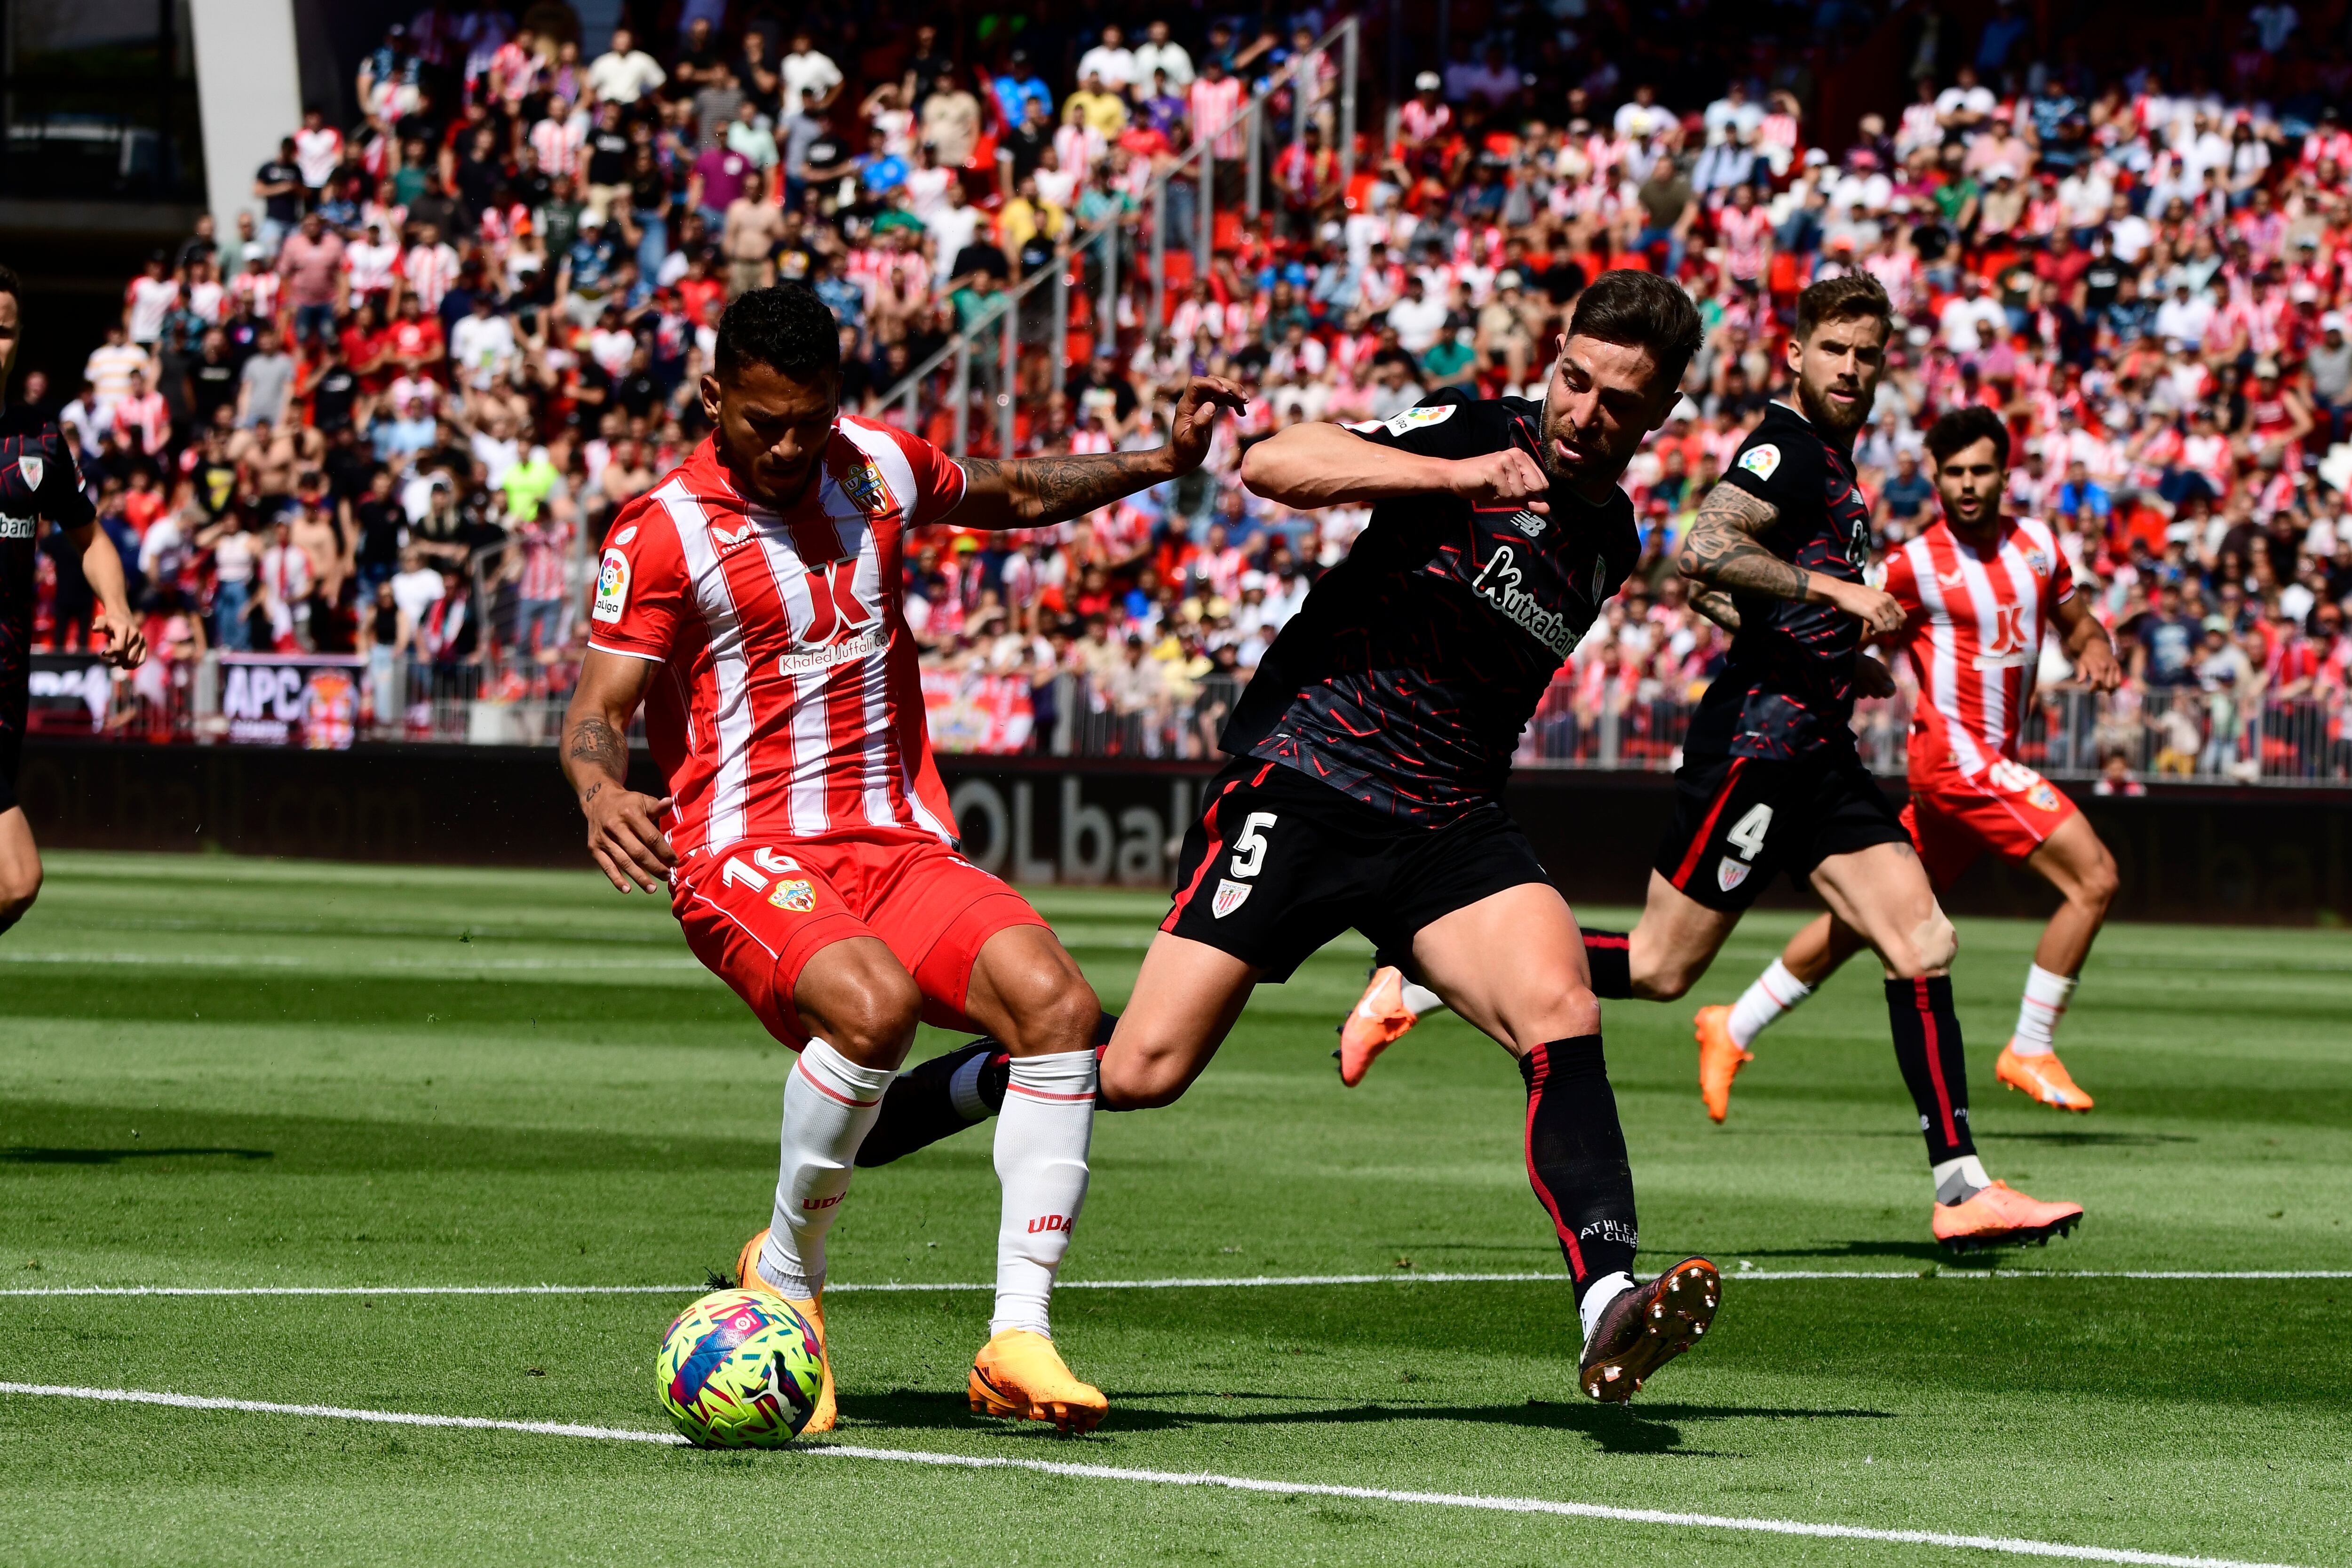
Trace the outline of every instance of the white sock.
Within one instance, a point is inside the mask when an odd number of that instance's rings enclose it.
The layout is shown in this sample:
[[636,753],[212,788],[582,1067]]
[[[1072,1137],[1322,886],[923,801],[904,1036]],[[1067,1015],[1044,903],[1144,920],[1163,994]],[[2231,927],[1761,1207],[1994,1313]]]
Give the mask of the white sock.
[[2054,1031],[2066,1008],[2077,980],[2048,972],[2036,963],[2030,966],[2011,1047],[2021,1056],[2049,1054],[2054,1049]]
[[1408,981],[1403,983],[1402,988],[1402,1005],[1417,1016],[1444,1009],[1446,1005],[1433,990]]
[[1976,1154],[1969,1154],[1935,1164],[1931,1172],[1937,1203],[1948,1205],[1962,1203],[1993,1183]]
[[894,1069],[864,1067],[850,1060],[823,1040],[812,1038],[803,1049],[784,1089],[780,1175],[771,1231],[755,1267],[761,1277],[791,1299],[807,1300],[822,1290],[825,1276],[824,1242],[850,1181],[855,1153],[876,1121]]
[[1777,956],[1765,972],[1745,991],[1734,1005],[1727,1023],[1734,1043],[1745,1050],[1762,1030],[1811,994],[1812,987],[1799,980]]
[[991,1112],[980,1090],[980,1079],[990,1059],[987,1054],[975,1052],[971,1058],[956,1069],[950,1079],[949,1092],[952,1106],[969,1122],[977,1122],[987,1119]]
[[1589,1343],[1603,1311],[1621,1294],[1634,1288],[1634,1281],[1629,1273],[1620,1270],[1597,1279],[1588,1289],[1579,1308],[1584,1342]]
[[1087,1158],[1097,1087],[1097,1058],[1090,1049],[1011,1060],[1009,1085],[995,1132],[994,1163],[1003,1190],[995,1305],[990,1326],[992,1335],[1008,1329],[1024,1329],[1051,1337],[1047,1303],[1086,1194],[1089,1173]]

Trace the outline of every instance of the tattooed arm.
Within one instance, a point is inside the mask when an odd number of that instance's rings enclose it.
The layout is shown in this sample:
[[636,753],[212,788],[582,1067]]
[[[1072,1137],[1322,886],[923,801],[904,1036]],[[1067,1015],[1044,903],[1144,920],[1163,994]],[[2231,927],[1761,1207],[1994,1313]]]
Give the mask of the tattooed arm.
[[1690,607],[1727,631],[1736,632],[1740,628],[1740,619],[1735,602],[1727,592],[1718,589],[1705,589],[1693,594],[1689,600]]
[[1236,386],[1216,377],[1195,377],[1186,388],[1172,417],[1170,442],[1145,451],[1006,460],[959,458],[968,479],[965,498],[950,516],[961,526],[987,529],[1039,527],[1076,519],[1123,497],[1196,469],[1205,457],[1220,409],[1245,410],[1246,403]]
[[562,766],[586,818],[590,853],[618,891],[658,891],[677,859],[656,819],[673,804],[668,797],[656,798],[627,789],[625,731],[659,667],[649,660],[588,649],[563,724]]
[[1900,628],[1906,617],[1898,602],[1880,590],[1808,571],[1775,554],[1760,542],[1780,517],[1778,507],[1736,485],[1722,481],[1708,493],[1678,554],[1677,567],[1697,588],[1804,603],[1830,604],[1863,620],[1867,636],[1885,635]]

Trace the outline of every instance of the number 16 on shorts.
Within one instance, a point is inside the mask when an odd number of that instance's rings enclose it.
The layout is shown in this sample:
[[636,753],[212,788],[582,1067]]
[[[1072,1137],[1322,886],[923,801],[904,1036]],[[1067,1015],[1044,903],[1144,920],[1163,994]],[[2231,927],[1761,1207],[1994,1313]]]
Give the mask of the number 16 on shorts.
[[1212,900],[1212,915],[1220,921],[1242,906],[1253,890],[1252,879],[1261,871],[1269,845],[1265,833],[1277,824],[1277,813],[1252,812],[1246,816],[1240,832],[1235,836],[1228,857],[1227,874],[1221,878]]

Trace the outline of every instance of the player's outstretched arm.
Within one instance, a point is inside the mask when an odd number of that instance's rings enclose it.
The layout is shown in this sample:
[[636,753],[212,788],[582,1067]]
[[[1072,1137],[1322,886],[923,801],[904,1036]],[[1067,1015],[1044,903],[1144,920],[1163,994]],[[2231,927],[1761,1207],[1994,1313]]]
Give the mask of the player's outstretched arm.
[[562,766],[586,818],[589,852],[618,891],[656,891],[664,886],[676,858],[656,819],[671,807],[672,800],[633,792],[626,787],[626,729],[659,667],[651,661],[591,648],[586,653],[562,728]]
[[1884,591],[1810,572],[1779,556],[1760,542],[1780,515],[1775,504],[1726,481],[1717,484],[1702,503],[1677,558],[1677,569],[1703,590],[1714,589],[1798,602],[1831,604],[1863,620],[1866,634],[1878,637],[1899,630],[1906,618],[1899,603]]
[[1240,477],[1252,492],[1283,505],[1306,510],[1420,494],[1452,494],[1491,506],[1516,504],[1539,513],[1549,512],[1549,479],[1533,455],[1516,447],[1460,459],[1432,457],[1365,440],[1335,423],[1297,423],[1250,447],[1244,457]]
[[959,458],[967,477],[966,494],[951,516],[959,526],[987,529],[1040,527],[1074,520],[1121,498],[1194,470],[1204,461],[1220,410],[1245,411],[1247,405],[1238,386],[1219,377],[1194,377],[1186,387],[1171,420],[1170,442],[1150,450],[1006,460]]
[[1689,602],[1690,607],[1727,631],[1736,632],[1740,629],[1740,619],[1735,602],[1728,592],[1719,589],[1703,589],[1691,595]]

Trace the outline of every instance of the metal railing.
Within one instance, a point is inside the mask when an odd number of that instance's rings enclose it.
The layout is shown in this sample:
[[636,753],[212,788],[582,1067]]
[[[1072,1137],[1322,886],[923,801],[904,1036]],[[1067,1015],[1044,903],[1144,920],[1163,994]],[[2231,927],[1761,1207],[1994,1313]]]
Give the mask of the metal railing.
[[[495,641],[470,658],[438,661],[378,656],[230,655],[153,663],[132,675],[107,670],[94,657],[36,654],[32,675],[33,733],[131,742],[334,746],[377,741],[552,746],[570,695],[568,664],[547,665]],[[2108,696],[2063,687],[2036,694],[2013,759],[2054,781],[2091,781],[2117,769],[2135,781],[2352,786],[2352,693],[2333,689],[2284,696],[2180,689],[2129,689]],[[1156,666],[1099,679],[1081,672],[982,672],[947,659],[925,667],[925,697],[935,749],[944,753],[1207,761],[1245,682],[1224,674],[1193,678]],[[1521,768],[1664,772],[1679,766],[1695,701],[1658,690],[1654,681],[1595,686],[1570,669],[1554,681],[1522,735],[1515,762]],[[1900,697],[1858,704],[1854,724],[1860,754],[1881,775],[1904,773],[1910,705]]]
[[[1086,258],[1093,251],[1099,291],[1092,312],[1095,342],[1117,342],[1121,247],[1126,214],[1114,215],[1056,254],[1050,264],[990,298],[969,324],[879,397],[882,409],[903,409],[904,428],[920,430],[922,394],[931,379],[951,364],[948,398],[952,411],[951,454],[968,456],[973,356],[995,350],[998,379],[993,396],[998,455],[1011,457],[1015,445],[1023,302],[1043,287],[1051,289],[1050,390],[1060,395],[1066,386],[1071,287],[1083,282]],[[1150,230],[1152,331],[1156,333],[1168,321],[1167,264],[1171,188],[1183,183],[1192,192],[1193,277],[1208,277],[1214,249],[1217,145],[1238,131],[1244,143],[1244,209],[1254,219],[1263,209],[1265,119],[1270,99],[1292,87],[1292,145],[1303,145],[1313,110],[1312,81],[1302,89],[1297,79],[1303,67],[1326,59],[1336,44],[1341,58],[1339,89],[1339,190],[1345,192],[1354,176],[1361,23],[1353,15],[1340,21],[1265,80],[1227,121],[1204,136],[1144,189],[1139,205]]]

